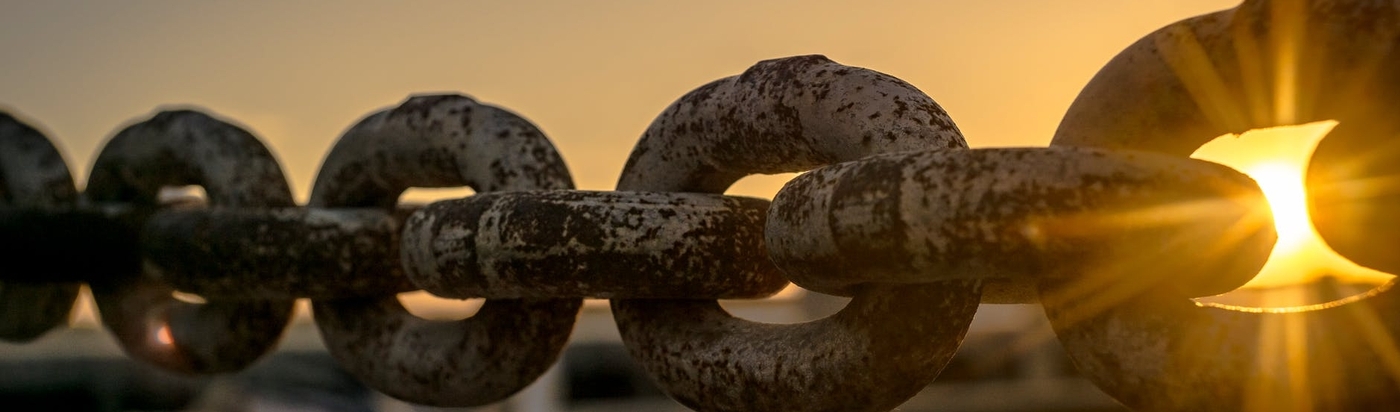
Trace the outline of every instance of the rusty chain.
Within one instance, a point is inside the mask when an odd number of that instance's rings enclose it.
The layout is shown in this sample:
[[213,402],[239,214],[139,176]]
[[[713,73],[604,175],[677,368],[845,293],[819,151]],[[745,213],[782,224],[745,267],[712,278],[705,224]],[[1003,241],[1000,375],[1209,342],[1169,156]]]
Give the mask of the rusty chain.
[[[363,119],[341,136],[321,166],[308,205],[296,207],[276,159],[251,133],[194,110],[164,112],[120,130],[100,153],[81,195],[49,138],[7,114],[0,116],[0,237],[9,263],[0,275],[0,339],[24,343],[65,322],[81,282],[91,285],[103,322],[131,356],[177,372],[220,373],[243,369],[276,345],[297,298],[309,298],[323,339],[336,362],[373,388],[406,401],[441,406],[471,406],[499,402],[535,380],[560,357],[584,298],[609,299],[627,350],[669,395],[696,410],[890,410],[934,380],[957,349],[980,303],[1039,303],[1080,371],[1130,408],[1149,410],[1221,410],[1256,402],[1250,392],[1301,390],[1276,373],[1329,375],[1338,380],[1310,380],[1313,406],[1331,411],[1400,402],[1395,353],[1375,349],[1400,333],[1400,300],[1387,284],[1354,303],[1305,311],[1243,312],[1197,304],[1189,299],[1232,291],[1256,275],[1276,240],[1262,193],[1252,180],[1231,168],[1186,157],[1215,135],[1332,118],[1342,125],[1318,146],[1308,177],[1319,233],[1344,256],[1394,274],[1400,267],[1388,246],[1394,196],[1348,189],[1347,182],[1389,176],[1400,164],[1384,141],[1400,124],[1385,112],[1399,95],[1390,47],[1400,36],[1400,14],[1392,2],[1307,1],[1315,48],[1358,57],[1309,73],[1319,78],[1316,100],[1286,113],[1221,84],[1250,84],[1249,73],[1216,71],[1199,80],[1181,76],[1182,67],[1244,59],[1248,42],[1269,36],[1269,1],[1247,1],[1238,8],[1176,23],[1129,47],[1098,74],[1072,106],[1049,148],[971,149],[944,109],[915,87],[888,75],[810,55],[768,61],[691,91],[663,111],[637,142],[614,192],[578,191],[554,146],[533,124],[512,112],[456,95],[419,96]],[[853,298],[845,309],[825,319],[794,325],[761,324],[730,316],[715,299],[756,299],[775,294],[790,281],[811,291]],[[1259,365],[1252,356],[1272,321],[1317,325],[1307,336],[1307,370],[1278,372]],[[487,298],[477,315],[460,321],[428,321],[408,313],[394,296],[419,289],[448,298]],[[733,182],[752,173],[802,172],[770,201],[721,195]],[[417,207],[398,206],[397,197],[409,187],[470,187],[478,194]],[[163,204],[157,195],[164,186],[202,185],[209,199],[206,207]],[[61,258],[73,250],[101,258],[101,264]],[[175,300],[175,290],[203,295],[204,304]]]
[[[1184,158],[1217,136],[1258,128],[1334,120],[1339,123],[1315,148],[1307,169],[1308,207],[1318,234],[1339,254],[1359,264],[1390,273],[1400,273],[1400,263],[1388,240],[1396,238],[1396,191],[1374,184],[1400,173],[1393,142],[1400,122],[1390,111],[1400,103],[1400,54],[1393,49],[1400,37],[1400,2],[1369,0],[1250,0],[1233,9],[1182,20],[1148,35],[1112,59],[1081,92],[1060,125],[1050,146],[1142,150]],[[1196,304],[1183,295],[1148,289],[1116,298],[1096,308],[1083,304],[1083,292],[1043,285],[1046,314],[1078,369],[1120,402],[1137,409],[1208,410],[1231,404],[1261,410],[1305,408],[1312,410],[1359,410],[1400,403],[1400,370],[1395,358],[1394,337],[1400,335],[1399,300],[1391,281],[1350,304],[1285,311],[1241,311]],[[1293,328],[1290,345],[1300,351],[1284,370],[1263,365],[1261,347],[1283,338],[1283,328]],[[1262,47],[1279,36],[1298,35],[1291,60],[1278,56],[1264,57]],[[1226,259],[1255,259],[1269,250],[1264,243],[1256,242]],[[1260,394],[1302,393],[1308,404],[1292,405],[1294,401]],[[1272,88],[1287,73],[1297,77],[1291,88]],[[1114,268],[1098,268],[1114,279],[1127,273]],[[1241,260],[1239,274],[1258,266]]]

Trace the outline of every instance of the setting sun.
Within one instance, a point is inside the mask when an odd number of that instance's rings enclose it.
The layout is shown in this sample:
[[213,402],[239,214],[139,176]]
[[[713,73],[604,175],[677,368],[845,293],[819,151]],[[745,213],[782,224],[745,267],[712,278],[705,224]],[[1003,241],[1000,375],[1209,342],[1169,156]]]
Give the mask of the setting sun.
[[1262,189],[1272,209],[1278,240],[1268,261],[1259,273],[1246,287],[1277,287],[1310,282],[1330,275],[1344,282],[1380,284],[1393,276],[1359,266],[1332,251],[1316,233],[1308,213],[1304,184],[1304,173],[1313,148],[1337,123],[1329,121],[1293,126],[1252,130],[1238,136],[1231,135],[1223,136],[1201,147],[1192,157],[1231,166],[1253,178]]
[[1303,171],[1299,165],[1278,162],[1258,164],[1243,171],[1258,183],[1270,205],[1278,238],[1274,248],[1275,254],[1290,254],[1307,242],[1312,233],[1303,184]]

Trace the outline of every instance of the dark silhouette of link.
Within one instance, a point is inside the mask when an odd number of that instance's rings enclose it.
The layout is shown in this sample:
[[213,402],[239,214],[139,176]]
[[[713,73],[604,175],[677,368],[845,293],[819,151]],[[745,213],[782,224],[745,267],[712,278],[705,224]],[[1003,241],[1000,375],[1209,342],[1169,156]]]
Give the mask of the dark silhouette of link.
[[[94,164],[84,195],[90,203],[133,206],[136,228],[161,207],[159,195],[161,188],[200,185],[206,190],[209,208],[281,208],[293,206],[290,190],[275,158],[255,136],[240,128],[200,112],[181,110],[160,112],[149,119],[122,129],[105,145]],[[293,300],[229,300],[223,296],[205,296],[207,303],[188,303],[173,298],[174,287],[159,279],[162,274],[136,266],[89,281],[104,324],[114,333],[125,351],[134,357],[171,370],[188,373],[217,373],[241,370],[275,347],[292,314]]]

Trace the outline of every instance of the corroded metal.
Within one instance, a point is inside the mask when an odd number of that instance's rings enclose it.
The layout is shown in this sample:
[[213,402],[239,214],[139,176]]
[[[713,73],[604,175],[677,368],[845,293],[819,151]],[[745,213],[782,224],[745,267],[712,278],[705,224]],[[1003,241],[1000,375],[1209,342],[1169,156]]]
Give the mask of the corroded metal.
[[287,299],[305,297],[318,299],[381,296],[387,293],[417,290],[402,273],[399,257],[400,228],[413,209],[402,208],[393,212],[377,209],[324,209],[284,208],[280,209],[205,209],[166,211],[153,215],[145,227],[141,246],[149,261],[160,269],[163,279],[183,291],[232,299]]
[[[1178,289],[1191,296],[1222,294],[1243,284],[1255,275],[1275,238],[1263,195],[1253,181],[1235,170],[1213,163],[1148,153],[1059,147],[913,152],[878,156],[818,169],[793,179],[774,197],[766,239],[772,257],[798,286],[823,293],[851,296],[866,282],[920,284],[932,279],[1017,279],[1029,284],[1038,279],[1094,279],[1085,269],[1117,265],[1132,278],[1106,280]],[[1252,246],[1259,261],[1177,258],[1231,253]],[[1224,248],[1219,239],[1239,239],[1240,244]],[[1235,224],[1252,219],[1255,223],[1240,231]],[[1125,268],[1125,257],[1142,258]]]
[[[57,326],[65,324],[81,285],[68,279],[54,279],[51,274],[54,269],[42,264],[47,262],[30,260],[24,239],[7,238],[0,247],[6,262],[0,285],[0,339],[17,342],[31,341]],[[47,208],[71,207],[78,197],[71,175],[60,153],[42,133],[7,113],[0,112],[0,205],[16,207]],[[10,279],[29,279],[33,281],[18,281]],[[52,249],[47,256],[52,257]]]
[[762,298],[778,292],[788,283],[762,249],[767,200],[689,193],[549,191],[493,193],[434,203],[407,223],[404,236],[405,267],[414,282],[435,295],[456,298],[538,298],[570,296],[597,298],[667,298],[671,299]]
[[1400,41],[1400,2],[1388,0],[1247,0],[1235,8],[1191,18],[1166,26],[1134,43],[1109,62],[1083,90],[1063,119],[1052,144],[1147,150],[1187,156],[1215,137],[1251,129],[1332,120],[1339,123],[1316,147],[1306,175],[1310,212],[1317,231],[1332,249],[1363,266],[1400,266],[1400,255],[1374,239],[1400,239],[1400,217],[1392,211],[1400,205],[1400,191],[1380,189],[1377,183],[1400,173],[1400,162],[1392,161],[1390,142],[1400,131],[1400,119],[1392,112],[1400,103],[1400,51],[1392,45]]
[[978,304],[976,281],[951,281],[917,285],[867,284],[839,313],[818,321],[789,325],[762,324],[732,317],[713,300],[614,300],[613,307],[620,330],[632,356],[677,400],[695,410],[774,411],[888,411],[903,403],[936,378],[960,344]]
[[[554,363],[566,342],[582,302],[581,298],[488,300],[475,316],[458,321],[429,321],[409,314],[392,294],[370,298],[312,300],[315,318],[328,350],[347,371],[374,388],[396,398],[437,406],[476,406],[500,401],[531,383]],[[314,185],[309,206],[313,208],[344,208],[371,207],[390,210],[402,192],[411,187],[441,187],[468,186],[478,192],[574,188],[567,168],[547,138],[527,120],[505,110],[456,95],[413,96],[398,107],[373,114],[355,125],[342,136],[326,159]],[[383,277],[403,276],[389,271]]]
[[[210,208],[267,207],[292,207],[291,192],[274,157],[257,138],[240,128],[193,110],[164,111],[145,121],[123,129],[106,144],[94,164],[84,196],[95,204],[125,204],[139,209],[137,220],[157,209],[162,187],[196,185],[204,187]],[[189,373],[209,373],[237,371],[249,365],[275,346],[292,313],[293,300],[227,300],[220,296],[206,296],[207,303],[197,304],[175,300],[172,287],[160,279],[157,268],[117,267],[90,282],[104,324],[116,335],[124,350],[134,357],[171,370]]]
[[[1400,57],[1393,46],[1400,38],[1400,3],[1389,1],[1306,0],[1248,0],[1236,8],[1184,20],[1154,32],[1120,53],[1088,84],[1068,112],[1051,145],[1147,150],[1185,157],[1216,136],[1256,128],[1328,120],[1340,122],[1314,151],[1307,175],[1310,210],[1319,233],[1335,251],[1361,264],[1393,273],[1400,271],[1400,262],[1389,243],[1400,234],[1400,222],[1393,213],[1400,196],[1380,183],[1400,172],[1391,147],[1400,122],[1391,112],[1400,102]],[[1394,336],[1400,335],[1399,301],[1389,284],[1358,300],[1272,312],[1196,304],[1174,290],[1124,290],[1107,285],[1095,290],[1079,290],[1046,283],[1041,297],[1056,331],[1080,370],[1108,393],[1133,408],[1159,410],[1359,410],[1400,403]],[[1217,258],[1257,259],[1255,248],[1228,245]]]
[[742,74],[714,81],[684,95],[657,117],[640,138],[628,160],[618,186],[618,190],[673,191],[719,193],[744,176],[799,171],[876,154],[903,151],[968,147],[955,124],[937,103],[909,83],[888,75],[870,70],[838,64],[822,56],[813,55],[762,61]]
[[1079,371],[1119,401],[1136,410],[1307,410],[1330,411],[1386,410],[1400,403],[1400,377],[1396,373],[1394,337],[1400,335],[1400,297],[1390,283],[1362,299],[1335,306],[1326,305],[1268,312],[1198,304],[1175,293],[1157,290],[1114,296],[1111,288],[1089,296],[1054,296],[1058,289],[1049,288],[1043,302],[1057,334]]
[[[689,407],[701,410],[888,410],[908,399],[937,376],[960,342],[980,299],[980,281],[950,281],[913,285],[866,284],[842,312],[822,320],[796,325],[764,325],[732,317],[712,300],[612,300],[612,308],[626,347],[668,394]],[[652,123],[633,151],[619,181],[618,191],[720,192],[747,174],[790,172],[892,151],[956,149],[967,147],[957,129],[934,101],[908,84],[878,72],[840,65],[818,55],[762,61],[741,75],[716,81],[683,96]]]

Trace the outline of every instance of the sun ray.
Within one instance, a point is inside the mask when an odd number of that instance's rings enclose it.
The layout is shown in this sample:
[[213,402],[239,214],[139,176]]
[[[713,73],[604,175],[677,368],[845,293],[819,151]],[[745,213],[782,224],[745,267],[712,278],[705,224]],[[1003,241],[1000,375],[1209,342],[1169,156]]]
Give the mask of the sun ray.
[[1264,63],[1265,59],[1254,32],[1256,24],[1256,14],[1236,12],[1233,15],[1231,28],[1236,60],[1239,65],[1239,76],[1251,121],[1255,124],[1268,124],[1272,119],[1272,91],[1268,83],[1269,77]]
[[1170,67],[1207,119],[1218,128],[1225,130],[1243,130],[1248,128],[1247,115],[1240,106],[1203,45],[1197,37],[1190,24],[1176,24],[1163,29],[1170,35],[1157,37],[1157,45],[1166,64]]
[[1346,307],[1348,313],[1355,321],[1355,327],[1366,342],[1381,359],[1382,366],[1394,381],[1400,382],[1400,345],[1397,345],[1395,337],[1390,334],[1387,327],[1370,305],[1350,305]]
[[[1144,274],[1158,267],[1155,262],[1175,257],[1145,252],[1128,259],[1100,262],[1084,267],[1082,273],[1073,274],[1075,278],[1056,287],[1041,298],[1046,300],[1064,303],[1055,305],[1064,308],[1057,316],[1060,322],[1071,324],[1097,316],[1112,307],[1135,297],[1170,280],[1158,274]],[[1061,221],[1042,224],[1050,230],[1058,228],[1112,232],[1148,225],[1169,225],[1221,210],[1220,200],[1210,201],[1195,201],[1155,206],[1105,215],[1064,217]],[[1224,231],[1225,235],[1218,237],[1213,249],[1223,256],[1234,250],[1240,240],[1250,236],[1260,224],[1269,224],[1263,219],[1242,219]],[[1171,244],[1201,241],[1192,233],[1181,233],[1173,237],[1162,239],[1163,247],[1158,250],[1177,250]]]
[[1273,47],[1274,89],[1274,120],[1276,124],[1294,124],[1298,122],[1300,95],[1300,54],[1306,34],[1306,4],[1300,0],[1275,0],[1270,3],[1270,17],[1271,21],[1270,40]]

